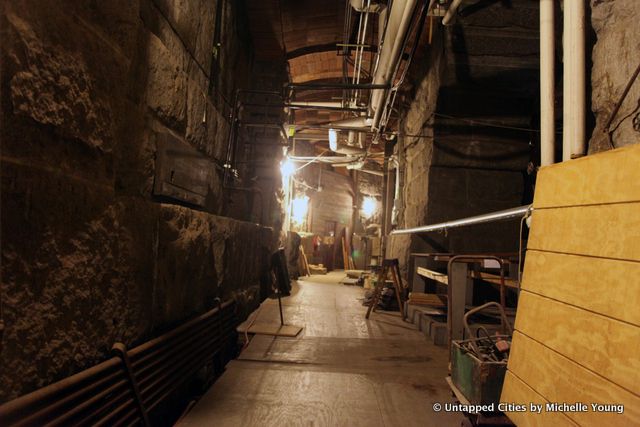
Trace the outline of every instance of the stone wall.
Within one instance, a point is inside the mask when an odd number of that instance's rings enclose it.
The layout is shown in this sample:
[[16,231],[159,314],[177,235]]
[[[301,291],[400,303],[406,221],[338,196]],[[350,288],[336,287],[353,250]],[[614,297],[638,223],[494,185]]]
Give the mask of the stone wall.
[[598,39],[592,51],[592,61],[593,65],[591,73],[592,99],[591,107],[596,119],[596,126],[589,143],[589,154],[640,142],[640,78],[636,80],[611,125],[611,135],[604,131],[604,127],[618,101],[636,69],[640,64],[640,33],[637,29],[640,18],[640,3],[636,0],[591,0],[591,23]]
[[[525,96],[518,94],[502,95],[497,87],[492,94],[492,87],[502,84],[501,79],[486,79],[485,68],[459,73],[459,62],[471,63],[477,52],[467,47],[462,52],[456,42],[464,32],[457,26],[442,32],[436,30],[428,55],[414,65],[416,69],[410,79],[411,90],[407,93],[399,140],[395,150],[400,162],[402,195],[398,218],[398,228],[407,228],[447,221],[524,205],[525,172],[529,158],[529,134],[518,131],[475,125],[455,118],[478,117],[478,121],[524,120],[525,127],[532,114],[528,111],[513,110],[504,111],[504,106],[521,104],[525,97],[524,110],[529,107]],[[516,251],[518,246],[518,227],[517,220],[505,223],[483,225],[450,230],[445,233],[434,233],[390,236],[387,246],[387,257],[399,258],[404,275],[411,267],[409,253],[414,252],[431,252],[476,253]],[[467,46],[475,46],[470,35]],[[521,77],[504,74],[516,81]],[[499,69],[501,62],[490,66]],[[498,50],[501,44],[489,48]],[[519,121],[512,126],[524,126]],[[510,60],[508,51],[504,61]],[[478,44],[486,50],[487,44]]]
[[[211,63],[217,2],[153,0],[99,2],[25,0],[2,3],[1,97],[2,235],[2,314],[5,326],[0,347],[0,401],[5,401],[72,374],[106,358],[114,341],[135,345],[215,305],[214,298],[238,298],[243,315],[260,299],[260,275],[266,267],[276,237],[270,228],[219,216],[223,209],[222,163],[226,152],[230,99],[237,87],[246,87],[253,62],[239,3],[225,2],[219,67]],[[197,160],[213,165],[215,172],[206,174],[206,202],[198,207],[153,193],[157,166],[157,142],[160,134],[167,134],[196,153]]]

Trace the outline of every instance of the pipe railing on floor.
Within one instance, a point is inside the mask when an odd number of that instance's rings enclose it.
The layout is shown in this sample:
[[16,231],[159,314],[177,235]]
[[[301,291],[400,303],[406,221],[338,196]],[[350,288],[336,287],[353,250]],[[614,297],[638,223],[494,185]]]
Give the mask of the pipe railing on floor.
[[235,314],[235,302],[228,301],[163,335],[129,350],[122,343],[114,345],[117,355],[93,367],[16,399],[0,405],[0,426],[13,426],[49,425],[53,426],[74,425],[154,425],[154,409],[167,403],[176,390],[204,366],[212,363],[217,373],[230,358],[235,341],[237,320]]
[[530,205],[518,207],[504,210],[460,219],[434,224],[405,229],[394,230],[389,234],[396,235],[418,233],[445,230],[458,227],[478,224],[505,220],[515,218],[520,218],[528,214],[534,208]]

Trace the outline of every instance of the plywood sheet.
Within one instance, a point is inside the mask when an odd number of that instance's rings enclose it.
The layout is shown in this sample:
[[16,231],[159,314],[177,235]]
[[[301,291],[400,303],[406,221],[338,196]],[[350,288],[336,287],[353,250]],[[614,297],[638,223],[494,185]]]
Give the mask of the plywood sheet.
[[[511,372],[506,372],[502,393],[501,402],[514,404],[525,405],[529,408],[529,404],[545,405],[549,402],[523,382]],[[525,412],[506,412],[509,418],[519,427],[546,427],[550,426],[561,427],[574,427],[578,425],[567,417],[564,413],[543,411],[539,414],[535,414],[528,410]]]
[[620,204],[573,207],[553,209],[533,210],[531,233],[527,248],[548,251],[627,260],[640,261],[640,202]]
[[250,327],[247,331],[245,326],[238,327],[238,333],[244,333],[266,335],[276,336],[293,337],[297,336],[303,328],[301,326],[289,325],[283,325],[271,323],[263,323],[261,324],[255,324]]
[[[587,426],[625,426],[640,425],[640,397],[592,372],[534,340],[516,331],[514,334],[508,368],[511,372],[525,383],[531,385],[535,384],[535,391],[550,402],[559,403],[569,403],[580,402],[589,405],[588,412],[566,412],[567,416],[580,425]],[[591,403],[610,404],[620,404],[624,406],[624,414],[592,412]],[[506,389],[502,395],[502,400],[509,401],[521,398],[511,389]],[[522,418],[533,418],[529,412]]]
[[640,365],[640,328],[632,325],[527,292],[523,291],[520,297],[515,329],[532,338],[568,358],[579,363],[586,368],[619,385],[635,393],[640,396],[640,384],[638,380]]
[[626,202],[633,201],[640,201],[640,145],[635,145],[588,156],[583,158],[541,168],[538,174],[537,186],[534,201],[534,207],[538,208]]
[[528,250],[523,277],[522,289],[567,303],[623,321],[640,326],[640,263],[606,259]]
[[443,284],[448,285],[448,275],[422,267],[417,267],[417,274],[423,277],[431,279]]

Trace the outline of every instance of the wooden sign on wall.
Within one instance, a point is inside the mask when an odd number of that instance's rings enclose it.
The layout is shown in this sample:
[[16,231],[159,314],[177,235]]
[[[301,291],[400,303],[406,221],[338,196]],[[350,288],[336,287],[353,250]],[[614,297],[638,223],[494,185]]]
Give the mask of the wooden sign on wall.
[[173,199],[195,205],[204,207],[207,196],[211,190],[211,185],[215,178],[215,164],[195,149],[171,134],[157,134],[157,153],[154,188],[154,195]]

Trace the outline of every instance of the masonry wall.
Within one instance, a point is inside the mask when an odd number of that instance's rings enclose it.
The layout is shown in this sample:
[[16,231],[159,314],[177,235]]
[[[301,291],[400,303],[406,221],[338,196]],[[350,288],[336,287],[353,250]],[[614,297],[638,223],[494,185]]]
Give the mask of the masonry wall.
[[636,80],[622,104],[609,129],[604,128],[615,107],[621,98],[624,90],[640,63],[640,33],[637,28],[640,17],[640,2],[633,0],[591,0],[591,23],[597,39],[592,52],[592,68],[591,72],[592,102],[591,107],[596,119],[596,126],[589,143],[589,154],[640,142],[640,81]]
[[[116,341],[132,346],[156,335],[193,316],[215,306],[215,298],[239,300],[241,316],[258,303],[261,278],[278,235],[271,228],[221,216],[225,199],[222,176],[229,125],[230,103],[236,88],[248,86],[252,57],[240,3],[226,1],[222,10],[219,64],[211,64],[218,2],[154,0],[99,2],[26,0],[1,3],[1,115],[2,315],[4,323],[0,347],[0,403],[96,364],[105,358]],[[153,191],[158,169],[158,140],[167,135],[195,156],[184,165],[187,169],[200,167],[206,174],[204,202],[198,206],[168,197],[160,197]],[[271,226],[279,215],[264,213]]]
[[[528,135],[518,135],[502,130],[487,132],[485,128],[475,127],[448,119],[450,115],[461,117],[480,116],[490,107],[500,112],[501,99],[492,104],[490,95],[483,97],[477,88],[489,87],[490,82],[482,83],[479,72],[468,82],[466,76],[461,77],[457,69],[461,54],[455,52],[456,46],[448,39],[456,34],[456,28],[444,32],[436,31],[427,55],[418,63],[410,80],[411,91],[405,94],[404,111],[401,121],[401,136],[395,149],[400,161],[402,194],[399,209],[398,228],[402,229],[452,220],[522,205],[525,187],[524,174],[529,158]],[[518,234],[517,220],[505,223],[481,225],[439,232],[392,236],[388,239],[387,256],[398,258],[405,275],[411,267],[410,253],[470,253],[509,252],[517,250]],[[465,52],[464,57],[471,56],[471,52]]]

